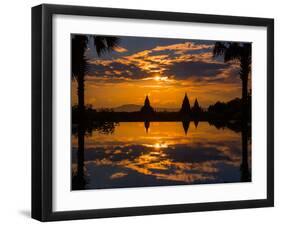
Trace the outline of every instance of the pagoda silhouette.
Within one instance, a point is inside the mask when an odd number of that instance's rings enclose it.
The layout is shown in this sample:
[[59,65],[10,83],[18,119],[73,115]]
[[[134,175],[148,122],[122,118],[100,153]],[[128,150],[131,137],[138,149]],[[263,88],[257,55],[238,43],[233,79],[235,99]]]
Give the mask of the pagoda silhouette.
[[186,92],[183,100],[182,105],[182,106],[180,110],[180,112],[182,115],[186,115],[190,114],[191,111],[190,106],[189,100],[187,95]]
[[147,95],[144,102],[144,106],[141,108],[140,112],[146,115],[150,115],[154,113],[155,112],[153,108],[151,107],[150,102],[148,97]]
[[192,108],[192,112],[194,113],[198,113],[202,112],[202,108],[201,108],[197,99],[196,97],[194,104],[194,106]]

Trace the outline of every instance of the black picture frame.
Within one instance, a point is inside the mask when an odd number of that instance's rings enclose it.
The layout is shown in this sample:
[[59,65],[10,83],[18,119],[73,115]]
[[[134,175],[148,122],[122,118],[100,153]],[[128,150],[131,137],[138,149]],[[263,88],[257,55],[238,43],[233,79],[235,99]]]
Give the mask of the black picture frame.
[[[74,219],[97,218],[129,216],[139,215],[160,214],[201,211],[220,210],[265,207],[269,207],[274,205],[274,20],[265,18],[209,15],[183,13],[122,9],[57,5],[43,4],[32,8],[32,218],[42,221],[71,220]],[[233,25],[242,25],[263,27],[267,27],[267,76],[267,109],[267,198],[263,199],[240,201],[234,201],[187,204],[177,204],[154,206],[85,210],[79,210],[55,212],[52,209],[52,112],[52,19],[54,14],[71,15],[92,16],[118,18],[139,19],[188,22],[220,24]]]

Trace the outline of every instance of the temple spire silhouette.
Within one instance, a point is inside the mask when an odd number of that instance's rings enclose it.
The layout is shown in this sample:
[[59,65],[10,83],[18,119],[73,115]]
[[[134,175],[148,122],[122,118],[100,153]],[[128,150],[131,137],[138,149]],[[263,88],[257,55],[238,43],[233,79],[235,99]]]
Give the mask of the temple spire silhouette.
[[150,102],[147,94],[144,102],[144,105],[141,109],[140,111],[145,114],[150,114],[154,113],[154,109],[151,107]]
[[180,110],[180,113],[183,114],[189,114],[190,112],[190,105],[189,100],[186,92],[183,100],[182,105],[182,106]]
[[197,99],[196,97],[194,104],[192,108],[192,112],[194,113],[198,113],[202,111],[202,108],[201,108]]

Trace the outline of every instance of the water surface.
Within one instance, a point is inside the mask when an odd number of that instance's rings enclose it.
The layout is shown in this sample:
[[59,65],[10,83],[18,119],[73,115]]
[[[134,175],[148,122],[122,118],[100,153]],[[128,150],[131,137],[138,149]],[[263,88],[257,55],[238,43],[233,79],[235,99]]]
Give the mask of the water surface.
[[[76,135],[72,135],[72,173],[73,177],[78,174],[86,180],[84,186],[73,186],[73,189],[89,189],[134,187],[191,184],[201,184],[222,183],[250,181],[250,171],[251,167],[250,162],[250,145],[242,150],[242,133],[225,128],[219,129],[211,125],[207,122],[194,123],[172,122],[122,122],[107,130],[95,130],[84,138],[84,153],[78,153],[78,139]],[[79,164],[83,172],[77,173]],[[83,161],[77,161],[80,157]]]

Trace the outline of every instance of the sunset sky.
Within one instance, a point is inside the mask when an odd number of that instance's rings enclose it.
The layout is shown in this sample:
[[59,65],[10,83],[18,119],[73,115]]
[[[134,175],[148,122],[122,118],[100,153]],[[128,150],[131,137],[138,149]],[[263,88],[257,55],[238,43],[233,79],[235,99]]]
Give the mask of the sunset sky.
[[[241,97],[241,81],[239,77],[239,66],[237,62],[229,63],[224,63],[222,58],[213,58],[212,53],[214,42],[210,41],[159,38],[125,37],[120,37],[119,47],[112,52],[104,54],[100,57],[97,56],[93,43],[89,42],[86,56],[88,60],[89,66],[85,81],[85,104],[90,104],[95,108],[112,108],[127,104],[134,104],[143,105],[145,96],[148,95],[152,106],[156,108],[180,108],[185,93],[187,93],[192,106],[196,97],[201,106],[205,108],[218,101],[228,101],[236,97]],[[77,84],[75,80],[72,81],[72,105],[77,104]]]

